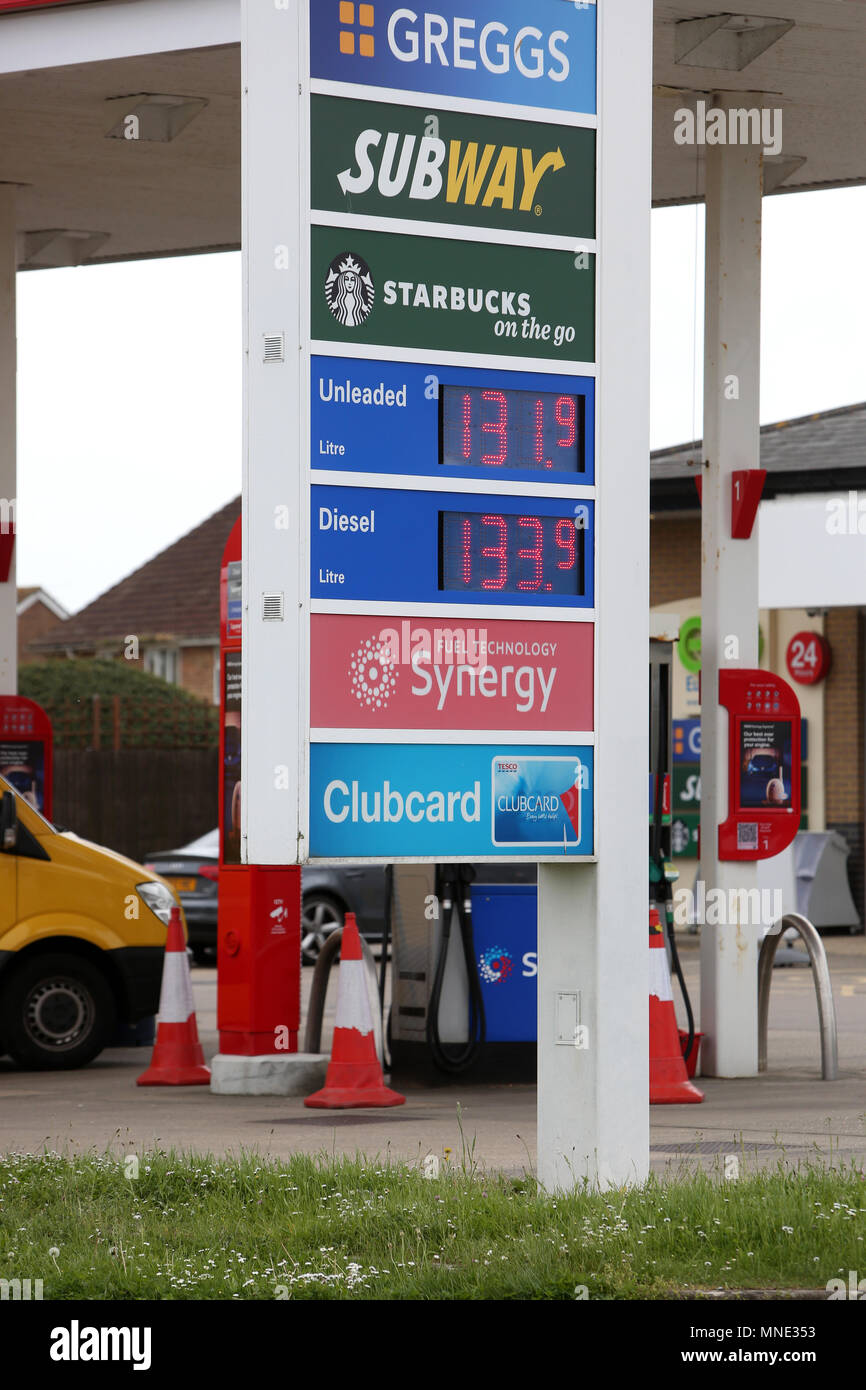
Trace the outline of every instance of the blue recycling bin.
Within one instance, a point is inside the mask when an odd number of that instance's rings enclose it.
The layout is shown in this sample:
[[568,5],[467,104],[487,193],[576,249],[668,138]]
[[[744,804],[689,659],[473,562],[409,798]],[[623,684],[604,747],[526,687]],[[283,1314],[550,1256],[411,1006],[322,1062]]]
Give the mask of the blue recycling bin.
[[535,1042],[537,1035],[537,889],[535,885],[502,885],[478,884],[471,887],[472,918],[475,954],[485,1009],[488,1042]]

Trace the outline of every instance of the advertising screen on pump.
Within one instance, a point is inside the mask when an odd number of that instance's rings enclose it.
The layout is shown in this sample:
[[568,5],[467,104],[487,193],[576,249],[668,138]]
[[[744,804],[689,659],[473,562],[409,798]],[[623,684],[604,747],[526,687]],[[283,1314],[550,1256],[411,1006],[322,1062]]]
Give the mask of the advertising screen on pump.
[[375,0],[310,0],[304,12],[310,69],[302,88],[308,137],[302,217],[309,271],[307,391],[309,459],[303,488],[310,525],[306,574],[309,747],[303,777],[298,859],[588,859],[595,855],[595,789],[597,9],[581,0],[452,0],[430,9]]

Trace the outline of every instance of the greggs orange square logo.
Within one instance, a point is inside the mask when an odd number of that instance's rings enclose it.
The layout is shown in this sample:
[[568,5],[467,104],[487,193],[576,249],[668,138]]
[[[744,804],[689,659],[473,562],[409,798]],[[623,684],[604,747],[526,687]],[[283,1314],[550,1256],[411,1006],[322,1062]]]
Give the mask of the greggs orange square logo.
[[363,32],[374,28],[374,5],[367,3],[354,3],[354,0],[340,0],[339,11],[339,19],[341,27],[339,33],[339,48],[341,53],[353,56],[356,52],[363,57],[373,57],[375,51],[374,36],[372,32]]

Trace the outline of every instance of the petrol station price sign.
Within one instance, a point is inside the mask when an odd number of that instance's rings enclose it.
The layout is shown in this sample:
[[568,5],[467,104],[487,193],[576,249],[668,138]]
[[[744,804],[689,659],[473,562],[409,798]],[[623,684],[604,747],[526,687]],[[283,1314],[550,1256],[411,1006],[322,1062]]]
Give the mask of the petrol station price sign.
[[401,490],[397,488],[337,487],[317,485],[312,488],[311,587],[312,598],[423,602],[520,604],[527,608],[548,605],[593,608],[593,502],[566,498],[539,499],[527,496]]
[[516,483],[593,485],[595,477],[595,383],[593,377],[448,365],[438,360],[417,363],[314,356],[311,374],[311,437],[313,469],[396,474],[453,481],[476,479],[487,484],[499,478]]
[[594,852],[596,117],[596,11],[557,0],[478,0],[469,18],[445,4],[432,14],[394,5],[317,2],[310,5],[309,404],[309,521],[310,680],[309,849],[310,858],[589,858]]

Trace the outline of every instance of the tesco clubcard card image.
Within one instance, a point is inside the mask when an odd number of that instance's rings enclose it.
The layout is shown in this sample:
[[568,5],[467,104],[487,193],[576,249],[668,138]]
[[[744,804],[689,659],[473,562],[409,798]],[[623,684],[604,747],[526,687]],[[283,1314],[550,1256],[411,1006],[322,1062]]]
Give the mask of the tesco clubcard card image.
[[583,796],[590,796],[590,770],[577,756],[505,755],[494,756],[491,766],[492,770],[493,843],[498,846],[575,849],[581,842],[581,817]]

